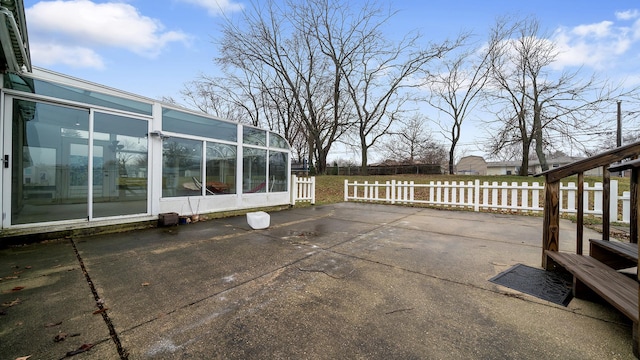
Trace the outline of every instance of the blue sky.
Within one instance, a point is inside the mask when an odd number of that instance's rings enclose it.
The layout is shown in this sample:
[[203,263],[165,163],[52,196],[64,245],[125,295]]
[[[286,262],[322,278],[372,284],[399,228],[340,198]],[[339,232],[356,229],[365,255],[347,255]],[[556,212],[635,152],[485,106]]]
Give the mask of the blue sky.
[[[44,1],[24,0],[32,59],[34,65],[151,98],[170,96],[180,100],[179,92],[186,82],[193,80],[201,73],[212,75],[216,74],[216,66],[211,59],[217,55],[213,39],[221,35],[218,30],[223,15],[233,18],[238,12],[251,7],[251,2],[238,0],[130,0],[126,1],[72,0]],[[400,35],[409,30],[418,29],[430,40],[437,41],[456,36],[460,31],[472,31],[482,38],[498,16],[509,15],[520,17],[531,15],[537,17],[548,34],[557,41],[562,52],[555,66],[559,69],[569,66],[580,66],[614,80],[625,78],[628,84],[640,84],[640,3],[636,0],[605,1],[601,0],[574,1],[458,0],[379,1],[399,11],[390,24],[391,36]],[[362,1],[351,1],[355,8]]]

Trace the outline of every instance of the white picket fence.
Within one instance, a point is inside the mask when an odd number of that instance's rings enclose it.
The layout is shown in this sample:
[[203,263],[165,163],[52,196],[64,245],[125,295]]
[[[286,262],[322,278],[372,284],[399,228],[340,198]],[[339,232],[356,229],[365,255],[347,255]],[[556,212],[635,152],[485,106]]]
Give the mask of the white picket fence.
[[311,204],[315,204],[315,177],[297,177],[296,175],[292,175],[291,180],[291,200],[290,204],[294,205],[298,202],[310,202]]
[[[344,180],[344,201],[383,202],[405,204],[425,204],[443,207],[452,207],[472,209],[476,211],[489,210],[516,212],[543,212],[543,204],[544,186],[537,182],[529,183],[486,182],[480,183],[480,180],[464,182],[432,181],[427,184],[417,184],[412,181],[388,181],[384,183],[374,182],[351,182]],[[621,197],[618,193],[618,180],[610,180],[610,222],[630,222],[630,197],[629,192],[624,192]],[[597,182],[592,185],[585,183],[583,191],[584,201],[584,213],[602,217],[603,209],[602,197],[603,183]],[[577,185],[572,182],[560,186],[560,213],[577,213]],[[622,210],[618,211],[619,202]]]

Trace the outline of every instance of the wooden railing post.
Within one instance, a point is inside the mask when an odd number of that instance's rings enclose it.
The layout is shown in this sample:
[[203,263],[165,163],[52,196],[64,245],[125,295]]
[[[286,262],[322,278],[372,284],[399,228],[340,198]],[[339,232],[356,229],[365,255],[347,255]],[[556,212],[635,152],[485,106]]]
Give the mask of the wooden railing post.
[[[631,205],[630,226],[630,243],[638,243],[638,239],[640,224],[640,219],[637,207],[640,202],[638,184],[640,176],[640,160],[636,159],[617,165],[612,166],[607,169],[611,172],[622,171],[631,169],[630,188],[631,195],[630,198]],[[633,352],[636,357],[640,358],[640,351],[638,322],[633,322],[632,335]],[[640,271],[636,276],[639,282],[640,280]],[[640,301],[638,303],[638,312],[640,312]],[[638,291],[638,298],[640,299],[640,288]],[[640,258],[638,261],[638,265],[640,268]]]
[[560,218],[559,211],[559,200],[560,184],[559,180],[554,182],[546,182],[545,187],[545,200],[544,213],[543,236],[543,242],[542,246],[543,250],[542,257],[542,267],[547,269],[547,259],[545,253],[546,250],[553,251],[559,251],[559,222]]
[[630,226],[630,243],[638,243],[638,231],[640,218],[638,216],[638,201],[639,203],[638,194],[638,169],[634,168],[631,173],[630,186],[630,193],[631,191],[630,199],[631,203]]
[[[602,234],[603,240],[610,240],[610,215],[611,211],[610,198],[610,178],[609,165],[603,165],[603,190],[602,199],[603,203],[602,216]],[[615,210],[617,213],[617,208]]]
[[576,249],[577,254],[582,255],[583,251],[584,217],[584,173],[580,172],[578,175],[578,197],[577,214]]

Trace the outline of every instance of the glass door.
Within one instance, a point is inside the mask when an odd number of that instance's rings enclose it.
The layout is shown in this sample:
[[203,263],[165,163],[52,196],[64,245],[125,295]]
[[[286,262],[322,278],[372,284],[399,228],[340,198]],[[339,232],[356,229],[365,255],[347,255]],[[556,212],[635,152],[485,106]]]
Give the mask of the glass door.
[[147,213],[148,177],[148,122],[144,120],[104,113],[94,112],[93,159],[93,217],[104,217]]
[[10,206],[6,206],[8,199],[4,200],[5,208],[10,207],[10,225],[88,218],[88,187],[89,171],[88,164],[89,110],[7,97],[7,106],[5,119],[12,119],[9,127],[11,134],[10,168],[11,174],[10,186],[11,190]]
[[15,98],[7,96],[5,115],[3,150],[9,159],[3,173],[2,227],[25,224],[72,220],[89,220],[96,218],[148,213],[148,121],[139,119],[98,112],[93,113],[86,109]]

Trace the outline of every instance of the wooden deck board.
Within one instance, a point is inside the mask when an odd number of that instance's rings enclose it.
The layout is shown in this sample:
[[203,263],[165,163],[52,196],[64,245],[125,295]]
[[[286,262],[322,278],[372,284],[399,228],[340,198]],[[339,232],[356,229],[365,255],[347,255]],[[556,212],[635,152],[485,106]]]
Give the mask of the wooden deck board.
[[636,267],[638,263],[638,244],[634,243],[627,243],[613,240],[609,241],[604,240],[590,239],[590,256],[615,269],[619,269]]
[[565,253],[550,251],[544,253],[555,262],[567,270],[576,278],[629,318],[635,323],[639,322],[638,301],[638,291],[639,287],[638,282],[622,274],[593,258],[592,257],[569,253]]
[[590,239],[590,243],[602,247],[606,248],[613,252],[630,260],[637,262],[638,258],[638,244],[633,243],[629,243],[617,241],[609,241],[594,239]]

